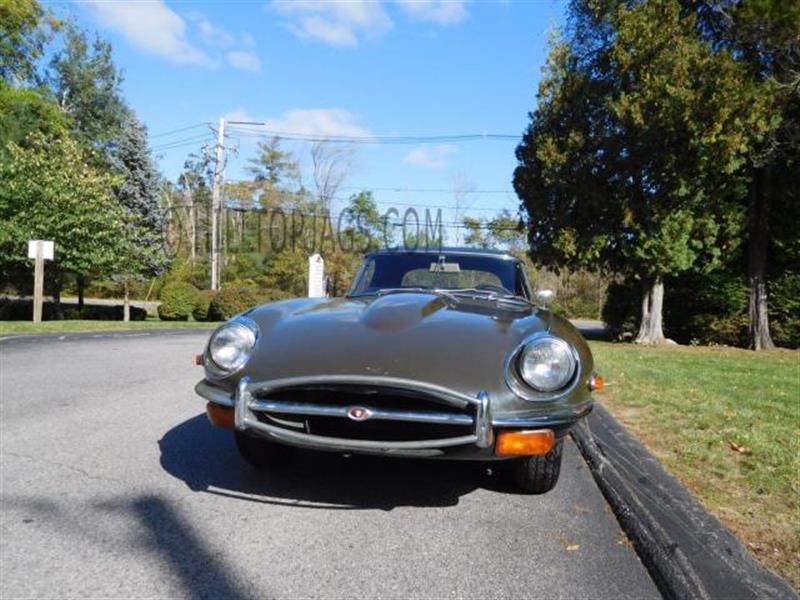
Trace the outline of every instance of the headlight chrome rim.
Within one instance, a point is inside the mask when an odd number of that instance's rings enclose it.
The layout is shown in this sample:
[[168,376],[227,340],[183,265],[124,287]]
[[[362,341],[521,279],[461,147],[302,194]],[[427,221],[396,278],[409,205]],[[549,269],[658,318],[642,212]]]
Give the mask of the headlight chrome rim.
[[[505,367],[505,379],[508,386],[519,398],[534,402],[550,402],[560,400],[572,392],[577,385],[581,369],[581,360],[576,348],[567,341],[560,337],[545,331],[534,334],[523,340],[515,350],[507,357]],[[563,345],[568,350],[572,360],[572,367],[570,375],[562,386],[550,391],[538,389],[524,379],[520,369],[520,361],[523,357],[523,354],[531,345],[551,340]]]
[[[207,370],[216,377],[227,377],[242,370],[249,360],[258,343],[260,336],[259,326],[253,320],[246,317],[239,316],[227,322],[214,331],[209,339],[206,349],[206,362]],[[252,336],[252,340],[246,340],[249,346],[245,351],[241,352],[236,359],[225,365],[218,354],[214,350],[214,343],[217,338],[236,329],[244,333],[245,337]]]

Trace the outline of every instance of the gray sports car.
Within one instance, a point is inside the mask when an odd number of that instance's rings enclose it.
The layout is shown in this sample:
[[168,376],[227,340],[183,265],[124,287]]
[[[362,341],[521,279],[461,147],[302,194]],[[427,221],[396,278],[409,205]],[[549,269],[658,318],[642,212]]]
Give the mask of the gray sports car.
[[260,468],[286,460],[292,447],[339,452],[453,459],[513,460],[517,484],[526,492],[543,493],[555,487],[560,471],[562,440],[572,426],[593,408],[591,393],[601,380],[592,374],[592,356],[580,333],[567,321],[538,306],[531,293],[523,263],[510,254],[486,250],[437,248],[411,251],[385,250],[367,255],[347,296],[338,298],[304,298],[268,303],[245,312],[216,329],[198,361],[205,367],[205,378],[194,388],[206,401],[211,423],[232,429],[242,458]]

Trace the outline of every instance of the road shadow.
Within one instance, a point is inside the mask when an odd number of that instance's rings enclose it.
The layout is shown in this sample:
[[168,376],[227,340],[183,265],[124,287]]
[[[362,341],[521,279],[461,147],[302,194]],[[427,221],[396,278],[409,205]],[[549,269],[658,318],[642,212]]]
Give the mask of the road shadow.
[[164,500],[154,495],[138,497],[131,504],[131,508],[145,530],[149,532],[148,546],[164,563],[168,564],[179,578],[188,595],[193,598],[223,598],[235,600],[253,597],[252,593],[247,593],[231,575],[232,570],[226,567],[223,560],[209,550],[187,521]]
[[[235,577],[235,572],[219,553],[210,548],[200,532],[180,512],[168,499],[152,494],[130,496],[126,494],[85,504],[74,499],[56,501],[42,497],[12,494],[3,496],[3,509],[19,518],[26,524],[38,524],[38,529],[33,529],[30,535],[42,535],[42,531],[70,539],[74,545],[95,547],[113,562],[104,564],[120,565],[117,561],[130,560],[144,550],[159,564],[169,568],[189,598],[224,598],[234,600],[266,596],[261,589],[256,594],[245,581]],[[136,526],[130,530],[130,537],[120,536],[111,516],[121,517],[127,523],[133,522]],[[77,597],[89,596],[98,591],[90,579],[84,582],[87,588],[72,588]],[[108,568],[105,576],[110,584],[125,577],[124,570]],[[42,547],[47,546],[51,553],[64,550],[64,546],[46,544],[43,537]],[[63,567],[57,559],[50,567],[54,573],[63,572]],[[90,571],[97,565],[87,565]],[[165,588],[158,594],[164,597]],[[86,519],[87,511],[93,518]]]
[[263,503],[339,510],[370,509],[390,510],[402,506],[423,506],[436,507],[457,505],[460,497],[481,487],[503,491],[508,487],[503,479],[491,475],[485,464],[471,462],[426,460],[355,455],[350,458],[331,453],[297,450],[287,464],[261,472],[244,463],[239,456],[231,432],[210,425],[203,414],[180,424],[168,431],[159,442],[162,467],[173,476],[185,482],[190,489]]

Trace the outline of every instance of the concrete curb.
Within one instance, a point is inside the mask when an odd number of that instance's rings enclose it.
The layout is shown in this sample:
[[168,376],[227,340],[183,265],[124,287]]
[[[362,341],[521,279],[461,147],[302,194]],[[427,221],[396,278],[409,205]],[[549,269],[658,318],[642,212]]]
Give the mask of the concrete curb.
[[602,406],[598,407],[572,431],[572,435],[590,468],[595,479],[626,533],[634,542],[637,552],[663,595],[669,599],[699,598],[704,599],[799,599],[786,581],[765,568],[753,558],[736,537],[701,505],[699,501],[675,478],[667,472],[639,441],[615,420]]

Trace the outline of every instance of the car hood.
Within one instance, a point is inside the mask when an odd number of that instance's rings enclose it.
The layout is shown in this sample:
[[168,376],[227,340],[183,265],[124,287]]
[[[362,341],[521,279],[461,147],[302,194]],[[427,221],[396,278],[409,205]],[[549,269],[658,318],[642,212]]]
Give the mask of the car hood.
[[261,335],[254,353],[242,374],[257,380],[324,374],[375,375],[413,379],[444,386],[474,396],[480,391],[507,391],[503,376],[505,360],[524,337],[549,328],[549,313],[528,306],[503,309],[494,301],[484,300],[453,301],[430,293],[400,293],[374,297],[323,299],[297,299],[263,305],[246,313],[259,325]]

